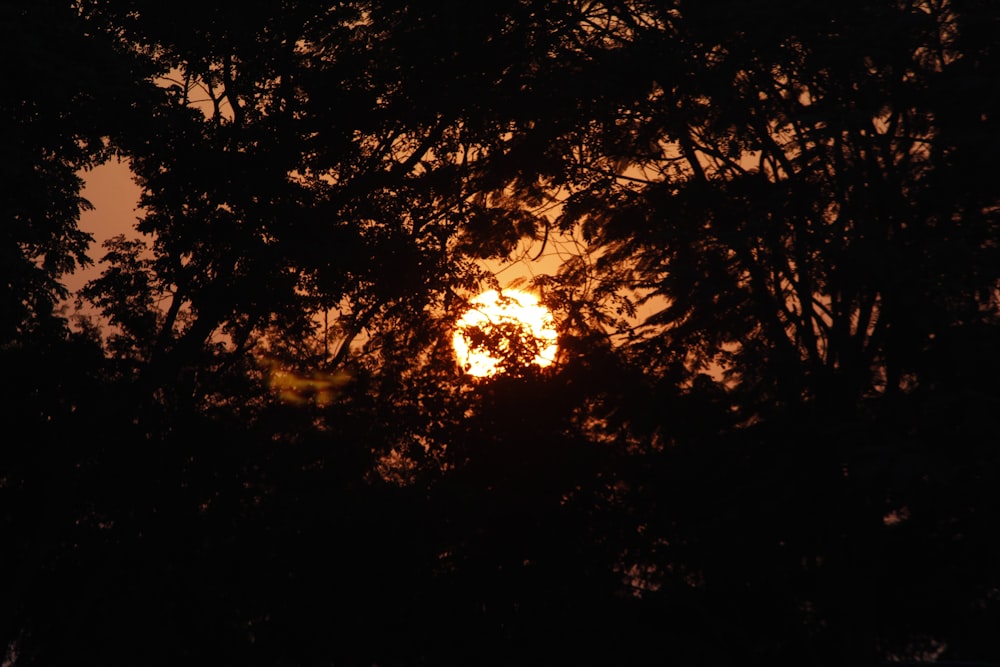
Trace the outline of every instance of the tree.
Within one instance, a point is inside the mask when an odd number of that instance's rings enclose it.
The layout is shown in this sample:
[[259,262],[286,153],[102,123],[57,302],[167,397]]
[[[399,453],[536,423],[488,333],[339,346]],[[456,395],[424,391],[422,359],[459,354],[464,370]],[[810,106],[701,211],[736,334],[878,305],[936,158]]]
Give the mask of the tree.
[[[11,421],[35,434],[0,470],[3,526],[19,539],[5,548],[3,638],[11,664],[71,663],[84,645],[103,663],[396,664],[540,663],[855,664],[897,659],[995,659],[986,630],[997,619],[994,513],[998,506],[990,356],[996,337],[996,197],[989,153],[997,100],[983,89],[995,72],[995,10],[979,0],[802,7],[795,3],[662,2],[310,3],[285,0],[231,8],[137,2],[80,3],[58,23],[125,72],[101,99],[126,122],[66,112],[93,144],[78,144],[71,124],[35,163],[68,174],[113,150],[129,158],[143,191],[142,240],[111,240],[104,274],[82,292],[106,317],[105,330],[58,327],[42,344],[54,382],[33,379],[31,393],[9,402]],[[560,320],[560,358],[551,368],[520,367],[532,343],[487,331],[483,342],[510,351],[504,374],[483,379],[463,376],[450,350],[453,327],[478,289],[499,286],[478,261],[508,259],[520,242],[537,252],[573,246],[579,251],[533,285]],[[26,378],[39,358],[22,354],[56,299],[54,267],[16,285],[27,296],[9,336]],[[56,257],[79,257],[77,185],[64,179],[51,188],[66,204],[58,221],[39,212],[18,228],[48,235]],[[21,126],[37,123],[20,102],[9,105]]]
[[[669,453],[653,470],[647,488],[681,488],[682,496],[656,501],[671,518],[702,502],[733,520],[692,512],[690,525],[680,531],[669,524],[650,539],[705,544],[674,566],[705,577],[701,594],[722,593],[708,608],[734,610],[732,641],[771,660],[829,642],[857,663],[905,653],[930,637],[957,655],[976,656],[979,646],[962,647],[963,631],[946,631],[941,618],[885,621],[858,613],[870,603],[895,605],[903,586],[880,598],[889,561],[862,562],[859,553],[929,548],[888,532],[900,507],[922,506],[937,487],[926,455],[948,470],[975,468],[994,480],[997,468],[970,416],[933,424],[914,416],[927,401],[972,391],[996,397],[980,379],[965,385],[937,379],[941,366],[930,360],[949,349],[949,368],[981,364],[975,339],[996,337],[996,200],[978,179],[993,172],[995,161],[972,157],[972,136],[992,137],[995,98],[973,83],[996,67],[994,50],[975,25],[995,25],[996,13],[976,3],[846,4],[814,9],[784,4],[680,3],[612,5],[589,54],[594,92],[586,104],[616,112],[579,117],[578,132],[551,137],[549,144],[578,170],[559,225],[591,241],[591,265],[574,260],[546,284],[570,296],[584,277],[605,288],[604,318],[614,321],[620,295],[639,288],[658,309],[636,332],[626,351],[655,374],[692,389],[705,372],[724,371],[724,383],[745,423],[764,422],[707,444],[697,458],[744,462],[739,478],[711,477],[709,499],[663,472],[681,454]],[[936,521],[964,522],[996,500],[978,481],[962,506],[914,520],[946,541],[965,539]],[[760,617],[816,632],[796,649],[757,625],[742,635],[753,607],[778,600],[789,605]],[[977,566],[974,588],[949,601],[965,611],[982,604],[996,574]],[[713,550],[730,548],[742,543],[741,563],[718,559]],[[969,356],[958,362],[954,337],[969,341]],[[811,507],[811,517],[784,510],[786,502]],[[835,532],[834,539],[814,534],[809,521]],[[838,563],[809,572],[812,558]],[[900,482],[891,493],[881,490],[885,476]],[[989,531],[976,531],[978,543],[993,544]],[[822,591],[811,587],[814,575],[826,582]],[[610,104],[599,96],[608,90],[617,94]],[[961,133],[948,119],[963,117]],[[648,430],[637,415],[633,431]],[[787,581],[788,567],[804,579]],[[841,434],[826,440],[823,429]]]
[[[849,410],[865,397],[894,394],[920,382],[923,354],[953,323],[975,321],[995,307],[992,247],[997,233],[989,195],[976,178],[957,183],[950,176],[963,168],[943,157],[958,152],[944,120],[959,109],[970,117],[981,107],[976,132],[989,136],[989,96],[958,101],[946,81],[992,67],[981,43],[960,25],[984,20],[983,8],[971,7],[963,19],[957,6],[920,3],[897,7],[846,4],[823,9],[747,5],[724,21],[720,5],[642,7],[643,20],[622,29],[618,58],[632,63],[651,62],[649,77],[634,97],[621,100],[623,121],[602,130],[584,167],[598,176],[569,198],[563,224],[584,224],[602,251],[607,282],[644,285],[666,305],[648,322],[651,354],[684,362],[694,374],[716,363],[726,368],[760,410],[807,403]],[[748,15],[767,17],[748,26],[742,19]]]

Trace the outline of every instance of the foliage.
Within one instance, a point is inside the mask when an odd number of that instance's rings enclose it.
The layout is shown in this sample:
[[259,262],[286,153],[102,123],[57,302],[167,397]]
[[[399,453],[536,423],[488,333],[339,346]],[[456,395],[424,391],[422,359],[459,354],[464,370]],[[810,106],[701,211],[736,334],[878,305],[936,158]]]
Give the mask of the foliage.
[[[223,6],[126,1],[2,6],[5,61],[18,64],[5,96],[3,289],[0,352],[9,376],[1,401],[11,435],[0,460],[0,637],[7,664],[234,664],[875,664],[888,661],[1000,661],[992,635],[998,619],[996,406],[997,276],[997,9],[987,0],[807,3],[698,1],[424,3],[284,1]],[[450,346],[454,326],[479,290],[500,287],[481,260],[504,261],[524,247],[575,251],[531,283],[560,323],[559,357],[550,368],[532,365],[539,344],[509,323],[475,332],[473,344],[503,351],[502,373],[487,379],[462,375]],[[142,191],[141,240],[111,239],[100,275],[77,295],[100,314],[70,324],[59,279],[90,259],[79,222],[81,174],[115,153],[128,158]]]

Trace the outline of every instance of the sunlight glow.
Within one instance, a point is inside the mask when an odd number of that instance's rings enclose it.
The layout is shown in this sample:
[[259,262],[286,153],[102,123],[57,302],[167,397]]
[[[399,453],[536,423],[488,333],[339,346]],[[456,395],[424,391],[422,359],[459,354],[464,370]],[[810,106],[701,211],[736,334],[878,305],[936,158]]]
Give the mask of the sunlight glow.
[[453,338],[453,345],[459,364],[466,373],[479,377],[491,377],[514,363],[533,363],[543,368],[553,363],[557,350],[557,334],[551,312],[532,295],[518,290],[506,290],[501,293],[491,289],[471,300],[472,306],[457,323]]
[[333,373],[317,371],[309,373],[300,373],[286,368],[277,360],[264,353],[258,353],[256,357],[257,364],[264,372],[269,386],[277,395],[282,402],[294,405],[302,405],[313,404],[319,407],[325,407],[332,404],[339,395],[342,389],[350,380],[350,376],[342,371]]

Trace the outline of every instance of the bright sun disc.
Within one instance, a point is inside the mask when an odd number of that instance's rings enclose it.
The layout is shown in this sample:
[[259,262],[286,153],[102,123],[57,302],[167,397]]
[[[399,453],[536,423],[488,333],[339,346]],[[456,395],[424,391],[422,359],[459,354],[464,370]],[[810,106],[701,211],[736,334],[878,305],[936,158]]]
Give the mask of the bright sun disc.
[[[515,337],[519,338],[537,352],[531,362],[543,367],[553,364],[557,350],[557,334],[551,312],[532,295],[518,290],[505,290],[502,294],[494,290],[490,290],[472,299],[470,308],[457,323],[453,339],[453,345],[460,365],[466,373],[479,377],[492,376],[501,370],[503,353],[512,352],[510,340],[503,332],[517,332]],[[496,333],[498,339],[493,350],[475,340],[477,335]]]

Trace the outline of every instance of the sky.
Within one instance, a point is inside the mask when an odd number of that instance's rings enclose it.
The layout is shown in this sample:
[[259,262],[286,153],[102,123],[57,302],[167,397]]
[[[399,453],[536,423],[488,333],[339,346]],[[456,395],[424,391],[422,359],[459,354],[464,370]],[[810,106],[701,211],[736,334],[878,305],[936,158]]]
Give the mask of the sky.
[[82,196],[90,202],[94,208],[82,212],[79,225],[82,230],[94,236],[88,254],[95,263],[64,278],[65,285],[71,292],[79,289],[89,280],[98,277],[103,269],[99,261],[104,253],[102,242],[119,234],[139,237],[134,228],[139,212],[137,207],[141,188],[132,180],[132,174],[127,163],[114,158],[104,164],[80,175],[85,181]]

